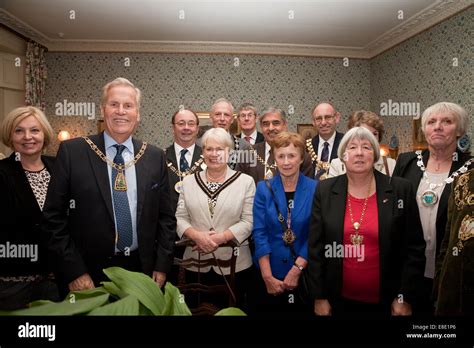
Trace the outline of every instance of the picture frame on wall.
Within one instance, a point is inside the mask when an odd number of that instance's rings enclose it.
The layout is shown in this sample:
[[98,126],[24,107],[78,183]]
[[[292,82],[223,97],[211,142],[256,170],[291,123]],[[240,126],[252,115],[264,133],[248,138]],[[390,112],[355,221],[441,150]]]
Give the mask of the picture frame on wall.
[[413,150],[422,150],[428,148],[428,144],[427,143],[424,135],[421,128],[421,118],[417,119],[413,119],[412,128],[413,126],[412,139],[413,144],[412,146]]
[[317,132],[313,125],[311,124],[297,124],[297,133],[301,135],[305,140],[313,138],[315,135],[316,137]]

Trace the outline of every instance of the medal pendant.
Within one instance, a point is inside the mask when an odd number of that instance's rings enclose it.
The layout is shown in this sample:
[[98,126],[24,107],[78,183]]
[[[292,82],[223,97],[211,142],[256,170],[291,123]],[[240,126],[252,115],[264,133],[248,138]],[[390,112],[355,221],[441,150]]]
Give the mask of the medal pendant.
[[360,223],[359,222],[355,222],[354,221],[353,226],[356,231],[358,231],[360,227]]
[[183,181],[178,181],[174,186],[175,191],[179,194],[183,192]]
[[273,178],[273,174],[271,170],[269,169],[267,169],[265,173],[265,179],[269,179]]
[[431,206],[436,204],[438,200],[437,193],[431,190],[428,190],[424,192],[423,193],[421,197],[422,203],[426,206]]
[[357,234],[351,234],[350,237],[351,243],[354,245],[361,245],[363,241],[364,236]]
[[114,190],[119,191],[126,191],[127,189],[127,185],[126,180],[123,169],[122,171],[118,171],[117,175],[115,179],[114,186]]
[[291,229],[286,229],[282,237],[283,241],[287,244],[292,244],[296,239],[296,237],[294,233]]

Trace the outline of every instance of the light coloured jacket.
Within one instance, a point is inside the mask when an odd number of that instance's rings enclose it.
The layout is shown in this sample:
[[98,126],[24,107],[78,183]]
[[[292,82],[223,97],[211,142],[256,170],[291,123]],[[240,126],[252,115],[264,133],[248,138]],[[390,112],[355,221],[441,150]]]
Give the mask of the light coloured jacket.
[[[255,192],[254,180],[249,176],[243,173],[218,195],[213,218],[211,218],[208,205],[208,197],[199,186],[194,175],[185,177],[183,183],[183,191],[180,195],[176,213],[177,223],[177,234],[181,239],[186,230],[191,227],[199,231],[209,231],[212,227],[217,233],[221,233],[228,229],[232,232],[235,241],[240,244],[237,251],[229,247],[222,247],[213,252],[218,259],[231,259],[231,252],[237,252],[236,272],[249,268],[252,264],[252,259],[248,239],[251,234],[253,223],[253,216],[252,211]],[[187,247],[184,254],[183,258],[198,258],[198,251],[192,251],[192,247]],[[226,180],[237,172],[228,168],[226,176]],[[201,254],[201,260],[212,258],[212,254]],[[229,267],[225,268],[221,267],[224,274],[227,275],[231,272]],[[199,173],[204,182],[207,182],[205,171]],[[212,266],[201,268],[202,273],[208,272]],[[213,266],[215,273],[220,274],[218,267]],[[197,268],[190,268],[191,271],[197,271]]]

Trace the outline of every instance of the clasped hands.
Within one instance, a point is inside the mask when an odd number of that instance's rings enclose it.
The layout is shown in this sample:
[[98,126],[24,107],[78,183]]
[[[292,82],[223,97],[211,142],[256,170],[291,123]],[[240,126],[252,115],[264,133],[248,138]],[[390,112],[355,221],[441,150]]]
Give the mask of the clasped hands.
[[194,234],[192,238],[196,245],[191,249],[194,251],[198,251],[202,253],[207,254],[214,252],[221,244],[225,244],[227,241],[225,233],[218,233],[213,230],[208,231],[200,231]]
[[301,273],[302,272],[293,266],[282,281],[272,276],[264,280],[268,294],[276,296],[281,294],[289,290],[294,290],[298,285],[299,278]]

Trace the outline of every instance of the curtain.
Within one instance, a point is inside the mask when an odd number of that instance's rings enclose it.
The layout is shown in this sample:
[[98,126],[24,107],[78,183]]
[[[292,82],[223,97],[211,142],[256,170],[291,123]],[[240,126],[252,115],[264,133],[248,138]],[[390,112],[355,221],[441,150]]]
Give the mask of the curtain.
[[38,107],[43,110],[45,109],[45,101],[44,99],[47,74],[45,55],[46,49],[42,46],[35,42],[28,42],[26,53],[26,66],[25,70],[26,90],[25,101],[26,105],[30,105]]

